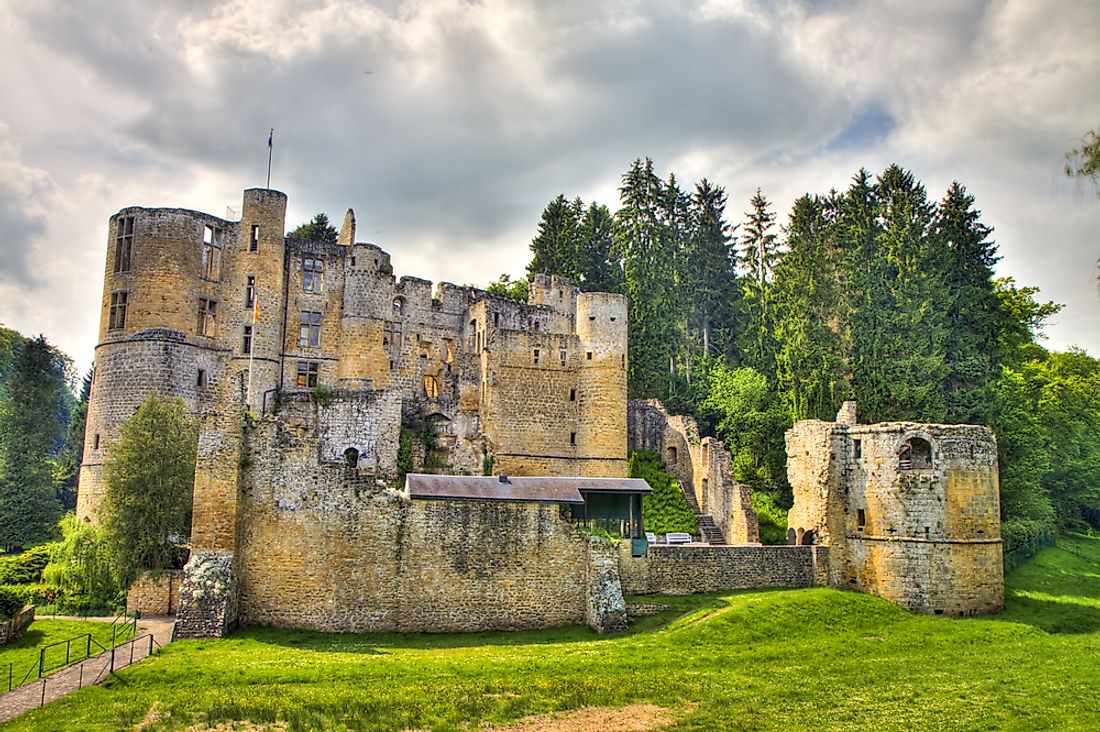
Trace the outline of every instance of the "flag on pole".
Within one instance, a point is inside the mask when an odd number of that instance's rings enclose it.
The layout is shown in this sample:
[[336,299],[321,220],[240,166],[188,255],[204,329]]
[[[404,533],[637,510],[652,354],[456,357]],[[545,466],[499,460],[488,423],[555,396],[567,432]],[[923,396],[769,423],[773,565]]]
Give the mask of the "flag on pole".
[[267,143],[269,148],[273,148],[273,128],[271,128],[269,132],[269,137]]
[[253,323],[258,323],[259,317],[259,306],[258,297],[254,292],[253,297]]

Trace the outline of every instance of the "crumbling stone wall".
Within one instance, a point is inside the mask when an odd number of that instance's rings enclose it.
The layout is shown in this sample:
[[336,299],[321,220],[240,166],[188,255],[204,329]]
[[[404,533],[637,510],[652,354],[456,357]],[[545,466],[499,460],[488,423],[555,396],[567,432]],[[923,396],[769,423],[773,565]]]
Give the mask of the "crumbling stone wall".
[[688,416],[670,415],[658,400],[630,400],[628,408],[628,445],[630,450],[649,450],[661,456],[669,472],[692,491],[702,512],[711,516],[729,543],[759,543],[759,523],[751,504],[751,488],[734,481],[731,456],[721,442],[711,437],[700,438],[696,421]]
[[178,611],[180,589],[183,575],[182,571],[150,571],[141,574],[131,585],[127,593],[126,608],[128,613],[140,612],[144,616],[173,615]]
[[568,523],[567,509],[556,504],[441,500],[410,500],[406,495],[317,460],[318,437],[305,433],[290,437],[282,420],[270,419],[258,424],[252,436],[252,461],[247,470],[241,509],[240,538],[235,567],[239,584],[239,622],[334,631],[460,631],[533,628],[587,622],[602,631],[618,628],[617,613],[623,613],[614,553],[604,556]]
[[[787,434],[788,475],[796,500],[788,518],[794,543],[821,542],[830,545],[830,584],[877,594],[911,609],[939,614],[962,615],[995,612],[1003,606],[1003,569],[1000,533],[996,442],[989,428],[970,425],[935,425],[911,423],[856,424],[850,409],[841,413],[850,424],[807,421],[796,424]],[[913,445],[929,450],[927,462],[910,458]]]
[[688,594],[765,587],[806,587],[826,584],[828,549],[824,547],[776,546],[651,546],[645,557],[632,557],[628,543],[623,543],[620,554],[620,570],[623,593],[628,594]]

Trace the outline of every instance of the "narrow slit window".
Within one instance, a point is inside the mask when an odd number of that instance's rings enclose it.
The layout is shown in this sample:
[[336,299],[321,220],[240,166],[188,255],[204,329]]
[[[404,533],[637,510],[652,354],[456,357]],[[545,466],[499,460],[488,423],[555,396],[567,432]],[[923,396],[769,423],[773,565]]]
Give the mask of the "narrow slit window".
[[576,401],[576,390],[574,389],[570,389],[570,392],[569,397],[570,401]]
[[100,446],[100,434],[96,432],[93,436],[93,449],[98,450]]
[[207,374],[206,370],[202,369],[198,369],[196,383],[199,388],[205,388],[207,385]]
[[258,252],[259,236],[259,225],[252,225],[250,231],[249,252]]
[[566,350],[561,350],[559,356],[560,354],[560,364],[563,368],[567,365],[567,359],[568,355]]
[[586,360],[592,361],[593,357],[593,352],[589,351],[587,352],[586,353]]
[[540,349],[533,349],[533,361],[534,365],[539,365],[540,355]]
[[243,325],[242,350],[242,354],[252,354],[252,348],[253,326],[249,325]]
[[255,276],[250,275],[246,277],[246,282],[244,304],[245,308],[254,308],[256,293],[256,288],[255,284],[256,280]]
[[576,433],[571,431],[570,436],[570,444],[572,445],[576,445]]
[[856,459],[860,459],[862,456],[862,441],[859,439],[854,439],[853,442],[853,457]]
[[857,528],[862,531],[866,525],[866,520],[865,509],[857,509]]

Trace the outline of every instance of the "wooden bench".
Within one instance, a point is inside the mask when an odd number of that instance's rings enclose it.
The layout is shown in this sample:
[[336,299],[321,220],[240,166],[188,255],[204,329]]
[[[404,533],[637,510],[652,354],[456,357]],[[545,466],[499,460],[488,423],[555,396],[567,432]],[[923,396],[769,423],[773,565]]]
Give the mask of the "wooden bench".
[[683,532],[670,532],[665,535],[665,540],[666,544],[682,544],[691,543],[692,539],[690,534]]

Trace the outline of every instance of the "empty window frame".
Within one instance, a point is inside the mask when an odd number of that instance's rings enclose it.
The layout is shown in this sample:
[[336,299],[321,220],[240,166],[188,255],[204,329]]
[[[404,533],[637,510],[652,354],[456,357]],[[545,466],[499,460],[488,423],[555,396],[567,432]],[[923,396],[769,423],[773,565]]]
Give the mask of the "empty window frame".
[[576,401],[576,389],[570,389],[569,400],[572,401]]
[[394,297],[392,304],[392,311],[393,315],[397,316],[401,316],[404,314],[405,302],[404,298],[400,297]]
[[571,432],[570,435],[570,445],[576,445],[576,432]]
[[861,439],[853,439],[853,455],[854,459],[860,459],[862,456],[862,443]]
[[246,283],[244,299],[244,306],[250,309],[254,307],[256,294],[256,280],[255,276],[249,275],[246,278]]
[[121,329],[125,327],[128,293],[124,291],[112,292],[111,297],[109,311],[109,322],[108,327],[112,330]]
[[206,370],[202,369],[198,369],[196,383],[197,387],[201,388],[205,388],[208,383]]
[[898,453],[898,470],[927,470],[932,468],[932,450],[929,442],[919,437],[912,437],[903,444]]
[[216,322],[217,302],[211,299],[205,298],[199,298],[197,329],[197,334],[201,336],[212,337],[216,336]]
[[319,382],[319,363],[314,361],[297,361],[297,368],[296,385],[300,388],[312,388],[317,386]]
[[243,325],[242,350],[242,354],[252,354],[253,325]]
[[100,447],[100,434],[96,432],[93,436],[93,449],[98,450]]
[[202,263],[202,276],[206,279],[216,281],[220,279],[221,270],[222,252],[223,231],[212,225],[204,225]]
[[533,349],[533,364],[537,366],[540,360],[540,349]]
[[435,399],[439,397],[440,389],[440,385],[438,380],[435,376],[427,375],[423,379],[423,388],[425,397]]
[[568,352],[565,350],[561,350],[559,354],[560,358],[560,363],[561,367],[566,367],[568,358]]
[[319,347],[319,341],[322,313],[315,311],[301,311],[300,326],[300,333],[299,346],[303,348],[315,348]]
[[310,293],[321,293],[323,290],[324,268],[324,260],[319,258],[305,258],[303,261],[303,292]]
[[250,229],[249,252],[258,252],[259,236],[259,225],[253,224]]
[[861,508],[857,510],[857,529],[861,531],[865,529],[866,523],[866,510]]
[[130,270],[132,250],[134,222],[134,216],[126,216],[116,219],[114,271],[116,273]]

